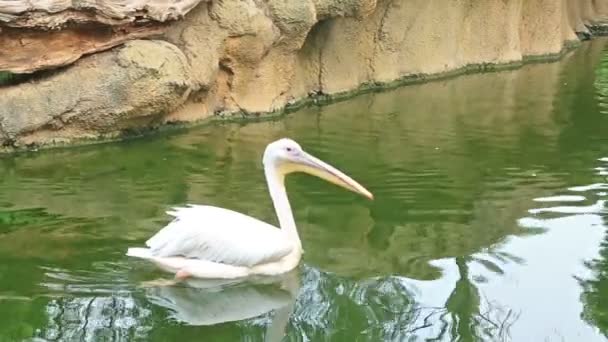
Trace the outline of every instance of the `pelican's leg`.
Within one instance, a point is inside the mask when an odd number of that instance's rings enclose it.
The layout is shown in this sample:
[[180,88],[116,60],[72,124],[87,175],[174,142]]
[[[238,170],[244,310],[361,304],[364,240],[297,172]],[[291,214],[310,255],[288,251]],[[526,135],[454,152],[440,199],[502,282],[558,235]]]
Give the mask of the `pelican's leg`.
[[145,281],[141,282],[139,286],[146,288],[159,287],[168,286],[172,286],[176,285],[179,281],[179,279],[170,279],[172,280],[166,279],[155,279],[157,280]]
[[179,269],[175,274],[175,279],[178,280],[182,281],[188,278],[192,277],[192,274],[188,272],[188,271],[184,269]]

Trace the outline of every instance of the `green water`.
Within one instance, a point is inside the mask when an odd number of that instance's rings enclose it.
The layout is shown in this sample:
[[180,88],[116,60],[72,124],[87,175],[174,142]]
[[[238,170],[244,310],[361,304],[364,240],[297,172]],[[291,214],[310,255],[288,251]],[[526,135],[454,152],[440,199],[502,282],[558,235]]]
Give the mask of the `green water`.
[[[608,193],[608,149],[608,51],[602,52],[607,41],[597,39],[556,63],[528,65],[519,70],[466,76],[359,97],[320,108],[309,108],[274,121],[245,124],[217,124],[128,142],[16,155],[0,160],[0,341],[42,340],[61,341],[271,341],[283,338],[292,341],[603,341],[608,333],[608,244],[605,202]],[[138,246],[169,221],[164,211],[177,204],[196,203],[224,206],[276,224],[262,172],[260,156],[267,142],[285,135],[296,139],[305,149],[347,172],[375,194],[373,203],[318,179],[298,174],[288,179],[288,190],[306,252],[301,267],[284,279],[219,287],[156,286],[147,282],[169,277],[146,264],[123,256],[128,246]]]

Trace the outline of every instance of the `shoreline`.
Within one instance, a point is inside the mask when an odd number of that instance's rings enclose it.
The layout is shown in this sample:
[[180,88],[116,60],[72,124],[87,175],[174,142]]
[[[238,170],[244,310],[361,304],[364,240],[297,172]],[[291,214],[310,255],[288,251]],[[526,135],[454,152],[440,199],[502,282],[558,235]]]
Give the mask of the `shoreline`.
[[330,94],[316,93],[300,99],[288,102],[285,106],[271,111],[249,112],[243,110],[218,112],[206,117],[189,121],[167,121],[152,125],[126,129],[110,133],[99,133],[95,136],[87,137],[77,137],[70,139],[59,139],[53,142],[24,144],[20,146],[0,146],[0,156],[8,156],[21,154],[34,153],[41,151],[83,147],[101,144],[117,143],[202,127],[213,124],[230,123],[239,123],[246,124],[251,122],[274,121],[305,108],[316,106],[323,106],[351,99],[364,94],[382,92],[412,85],[445,80],[472,74],[489,73],[516,70],[527,65],[542,63],[553,63],[561,61],[566,55],[575,51],[581,46],[593,40],[608,36],[608,24],[601,23],[588,27],[592,34],[589,39],[582,41],[567,41],[559,53],[542,55],[524,56],[518,61],[502,63],[491,63],[471,64],[444,72],[428,74],[408,75],[392,81],[386,82],[363,83],[354,89]]

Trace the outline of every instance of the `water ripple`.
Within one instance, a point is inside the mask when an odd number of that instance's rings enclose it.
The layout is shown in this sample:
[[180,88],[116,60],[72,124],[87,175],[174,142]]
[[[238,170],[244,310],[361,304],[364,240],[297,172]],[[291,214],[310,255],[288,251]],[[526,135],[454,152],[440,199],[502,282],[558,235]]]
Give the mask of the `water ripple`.
[[600,213],[604,211],[605,200],[598,200],[595,204],[587,206],[564,206],[543,208],[529,209],[528,212],[532,214],[547,213],[575,214],[585,214]]
[[608,189],[608,184],[604,183],[596,183],[594,184],[587,185],[581,186],[577,186],[568,188],[568,190],[578,192],[585,192],[595,190],[604,190]]
[[578,202],[585,201],[586,198],[584,196],[568,195],[557,195],[559,196],[555,196],[545,197],[535,198],[534,201],[539,202]]
[[92,265],[91,269],[66,269],[55,267],[41,266],[45,276],[46,280],[40,283],[40,286],[52,292],[62,293],[83,294],[112,294],[131,291],[134,287],[129,277],[129,273],[130,269],[123,264],[107,262],[100,262]]

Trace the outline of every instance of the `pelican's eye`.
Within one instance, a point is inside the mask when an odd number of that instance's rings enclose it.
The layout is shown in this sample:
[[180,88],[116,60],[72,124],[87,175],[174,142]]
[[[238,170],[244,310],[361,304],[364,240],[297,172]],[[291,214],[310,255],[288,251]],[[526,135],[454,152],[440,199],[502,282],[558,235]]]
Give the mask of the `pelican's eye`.
[[287,147],[286,149],[288,152],[292,152],[293,149],[291,147]]

